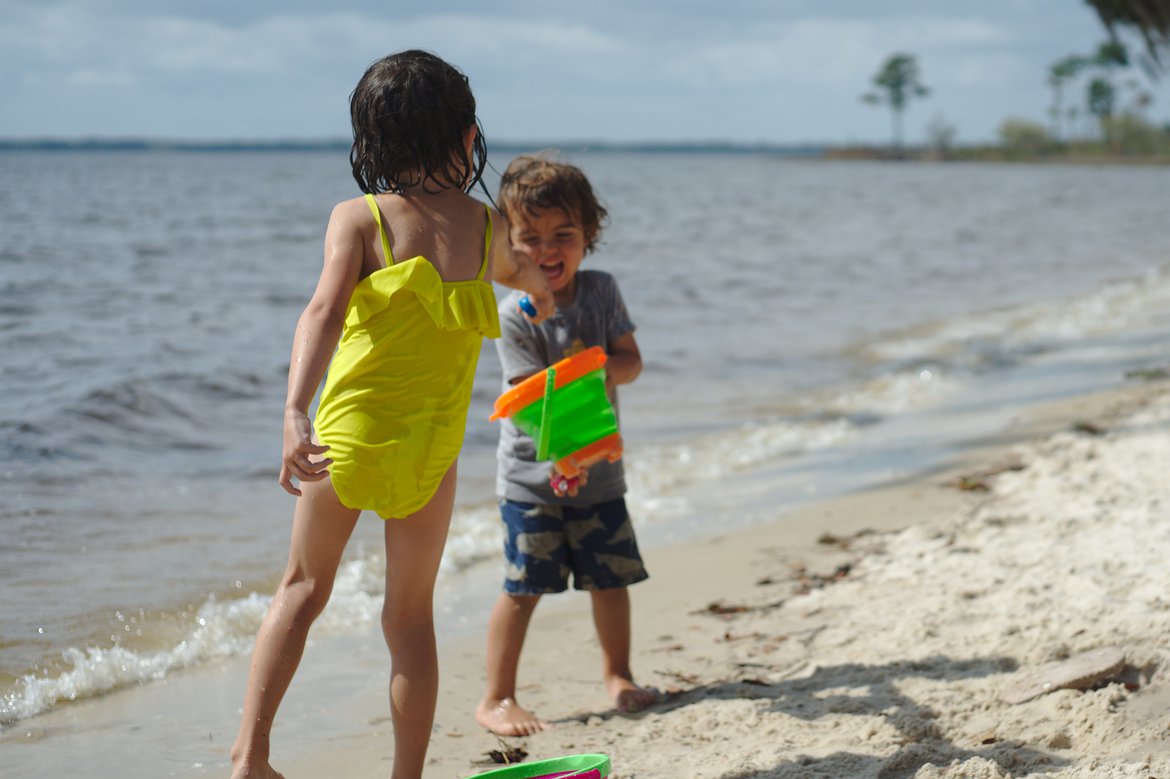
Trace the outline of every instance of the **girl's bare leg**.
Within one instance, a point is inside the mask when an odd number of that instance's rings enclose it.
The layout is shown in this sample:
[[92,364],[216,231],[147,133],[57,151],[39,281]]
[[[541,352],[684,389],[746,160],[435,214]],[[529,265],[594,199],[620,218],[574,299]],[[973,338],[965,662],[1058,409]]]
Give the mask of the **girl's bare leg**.
[[309,628],[328,601],[342,553],[361,512],[341,505],[329,480],[301,483],[302,495],[296,503],[288,566],[258,633],[254,649],[239,733],[231,752],[234,779],[280,777],[269,764],[271,730],[276,712],[300,662]]
[[395,746],[391,779],[417,779],[421,777],[432,728],[438,689],[438,662],[433,616],[434,586],[450,523],[455,491],[456,466],[452,465],[429,504],[408,518],[387,520],[385,526],[386,564],[386,590],[382,621],[384,634],[391,656],[390,703]]

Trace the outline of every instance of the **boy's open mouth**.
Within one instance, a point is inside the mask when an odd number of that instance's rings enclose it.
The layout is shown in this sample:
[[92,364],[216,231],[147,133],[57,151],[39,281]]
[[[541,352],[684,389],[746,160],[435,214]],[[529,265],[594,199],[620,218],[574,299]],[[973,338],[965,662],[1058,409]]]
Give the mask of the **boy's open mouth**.
[[541,263],[540,268],[545,274],[549,282],[553,283],[560,279],[564,274],[564,263],[559,261],[547,263]]

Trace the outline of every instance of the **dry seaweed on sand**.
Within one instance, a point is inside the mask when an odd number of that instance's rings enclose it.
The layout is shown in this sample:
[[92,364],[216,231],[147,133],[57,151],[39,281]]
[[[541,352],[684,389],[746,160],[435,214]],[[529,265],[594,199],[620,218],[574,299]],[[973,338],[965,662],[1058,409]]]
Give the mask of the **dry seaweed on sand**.
[[969,491],[986,492],[990,491],[990,479],[1002,473],[1025,470],[1026,465],[1017,461],[974,473],[962,475],[943,485],[963,491]]
[[489,750],[484,753],[486,759],[482,759],[473,761],[473,765],[492,765],[501,764],[508,765],[523,762],[529,753],[522,747],[511,747],[500,741],[500,748]]

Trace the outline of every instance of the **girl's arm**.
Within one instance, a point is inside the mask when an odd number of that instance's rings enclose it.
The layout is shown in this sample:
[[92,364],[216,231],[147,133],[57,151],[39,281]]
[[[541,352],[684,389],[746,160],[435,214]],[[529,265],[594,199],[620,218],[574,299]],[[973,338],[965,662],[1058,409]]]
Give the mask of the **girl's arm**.
[[281,469],[278,481],[288,493],[299,496],[302,492],[291,483],[293,477],[303,481],[318,481],[325,478],[330,459],[311,461],[310,456],[323,454],[329,447],[313,444],[313,431],[308,416],[308,408],[326,370],[340,336],[349,299],[359,279],[363,261],[364,245],[361,228],[363,215],[368,216],[363,201],[357,200],[338,204],[331,215],[325,238],[324,264],[315,292],[298,320],[291,354],[285,410]]
[[530,300],[537,310],[537,316],[528,318],[534,323],[540,323],[555,312],[555,302],[546,277],[534,261],[526,255],[513,250],[510,243],[507,224],[495,209],[491,209],[493,231],[491,280],[508,287],[526,292]]

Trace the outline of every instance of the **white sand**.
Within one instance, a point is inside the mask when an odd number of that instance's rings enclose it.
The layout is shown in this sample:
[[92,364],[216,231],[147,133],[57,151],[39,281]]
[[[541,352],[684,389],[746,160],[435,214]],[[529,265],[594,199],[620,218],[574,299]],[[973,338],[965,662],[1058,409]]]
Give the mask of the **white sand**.
[[[610,754],[615,777],[761,778],[802,777],[891,777],[999,779],[1006,776],[1170,778],[1170,686],[1163,673],[1170,655],[1170,397],[1165,386],[1150,386],[1060,404],[1005,438],[1045,429],[1062,431],[1011,447],[985,447],[955,471],[822,504],[758,527],[707,542],[653,550],[646,557],[653,579],[633,589],[636,632],[635,669],[642,681],[664,689],[664,701],[639,716],[619,716],[609,709],[597,677],[598,659],[584,598],[570,599],[536,616],[522,666],[522,701],[557,723],[550,731],[506,743],[526,749],[530,760],[594,751]],[[445,675],[428,776],[457,779],[487,768],[472,763],[500,743],[475,725],[471,713],[482,683],[481,648],[474,642],[444,655]],[[1031,672],[1081,651],[1110,646],[1124,650],[1128,665],[1119,679],[1086,691],[1062,689],[1014,706],[1001,701],[1003,691]],[[317,776],[340,763],[348,775],[380,776],[388,770],[389,729],[371,700],[371,733],[317,747],[309,758],[284,767],[290,778]],[[984,478],[989,492],[961,491],[950,485],[958,474],[979,475],[1013,463],[1024,467]],[[835,546],[815,543],[825,530],[851,541]],[[1091,420],[1104,434],[1072,431],[1073,422]],[[825,585],[822,580],[847,563],[849,573]]]
[[[645,713],[621,717],[611,710],[598,677],[599,659],[585,595],[551,597],[536,613],[521,667],[521,701],[557,724],[549,731],[505,744],[526,749],[531,760],[585,752],[609,753],[615,779],[711,779],[861,777],[937,779],[1022,777],[1170,779],[1170,647],[1170,385],[1150,385],[1054,404],[1001,432],[949,470],[794,511],[770,523],[695,543],[646,550],[651,580],[634,587],[635,669],[641,682],[662,688],[665,698]],[[237,724],[247,659],[175,675],[165,683],[64,707],[6,736],[9,757],[35,754],[38,765],[85,762],[87,776],[227,776],[226,753]],[[289,779],[388,776],[391,738],[384,694],[388,660],[374,626],[368,636],[314,638],[277,723],[275,762]],[[443,643],[440,699],[427,779],[462,779],[492,766],[477,764],[502,742],[475,724],[473,712],[483,686],[481,625],[468,637]],[[1113,646],[1124,651],[1128,664],[1120,679],[1086,691],[1061,690],[1012,706],[1000,694],[1031,672],[1081,651]],[[984,477],[988,492],[962,491],[951,486],[959,475],[980,475],[1012,464],[1024,467]],[[482,575],[483,619],[494,598],[497,575]],[[143,742],[146,731],[171,733],[164,750]],[[1072,431],[1074,421],[1099,425],[1103,435]],[[50,748],[57,731],[70,733],[68,745]],[[847,542],[833,545],[816,542],[826,532]]]
[[[956,474],[849,497],[707,544],[656,551],[647,560],[655,578],[633,591],[639,644],[635,668],[642,680],[668,690],[665,701],[639,716],[621,718],[608,709],[596,678],[597,658],[582,602],[535,624],[523,666],[523,701],[558,722],[556,728],[526,739],[508,739],[537,759],[578,752],[606,751],[619,778],[942,777],[1169,777],[1170,684],[1163,677],[1170,623],[1170,398],[1152,385],[1105,399],[1081,399],[1050,410],[1039,425],[1067,430],[1008,449],[984,450],[966,463],[965,474],[1020,463],[1024,468],[985,478],[990,492],[963,492],[943,485]],[[465,777],[476,771],[468,762],[495,744],[468,716],[478,690],[477,652],[451,660],[432,751],[433,777]],[[1000,702],[999,693],[1029,671],[1086,649],[1117,646],[1127,655],[1126,685],[1116,681],[1088,691],[1060,690],[1016,706]],[[896,525],[907,529],[859,536],[847,551],[814,544],[819,532],[849,533]],[[800,595],[799,559],[815,574],[831,574],[840,564],[853,563],[845,577]],[[1091,419],[1105,434],[1071,433],[1072,422]],[[747,610],[718,616],[706,610],[713,601]]]

